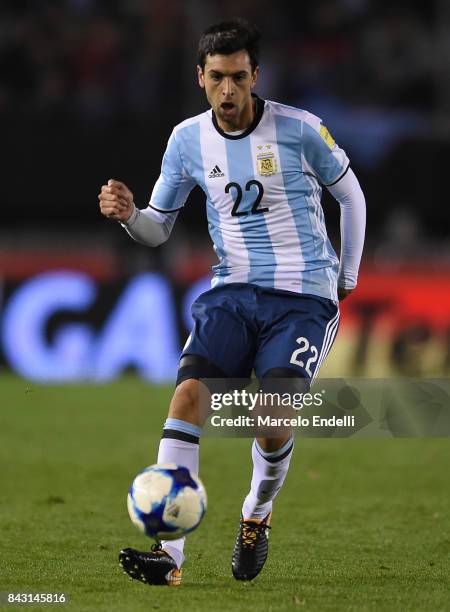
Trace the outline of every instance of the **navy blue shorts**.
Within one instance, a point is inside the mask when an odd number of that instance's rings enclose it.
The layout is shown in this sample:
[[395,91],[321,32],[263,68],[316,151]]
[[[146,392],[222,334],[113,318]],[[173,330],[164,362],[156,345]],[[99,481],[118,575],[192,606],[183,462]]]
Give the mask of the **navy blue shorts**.
[[217,370],[207,370],[198,376],[183,376],[181,379],[203,377],[219,377],[219,373],[229,378],[248,378],[254,369],[257,378],[262,379],[269,371],[281,368],[291,370],[293,375],[310,380],[314,378],[332,346],[339,324],[339,307],[334,301],[316,296],[272,289],[246,283],[230,283],[210,290],[199,296],[192,306],[194,327],[181,354],[201,356],[205,365],[212,364]]

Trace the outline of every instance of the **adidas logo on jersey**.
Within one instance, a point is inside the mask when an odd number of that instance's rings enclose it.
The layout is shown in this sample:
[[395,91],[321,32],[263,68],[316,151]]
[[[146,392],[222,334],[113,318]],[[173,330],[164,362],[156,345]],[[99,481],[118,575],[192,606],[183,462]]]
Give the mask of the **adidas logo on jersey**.
[[212,170],[208,176],[208,178],[215,178],[224,177],[225,175],[221,170],[217,164]]

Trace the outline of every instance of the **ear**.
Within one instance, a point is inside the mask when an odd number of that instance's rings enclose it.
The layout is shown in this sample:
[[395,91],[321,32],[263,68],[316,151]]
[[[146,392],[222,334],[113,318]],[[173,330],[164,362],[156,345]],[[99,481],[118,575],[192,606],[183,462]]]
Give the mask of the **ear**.
[[199,86],[202,88],[205,88],[205,80],[203,71],[201,67],[202,66],[197,65],[197,73]]
[[257,66],[254,71],[252,75],[251,87],[252,89],[255,87],[256,83],[259,73],[259,66]]

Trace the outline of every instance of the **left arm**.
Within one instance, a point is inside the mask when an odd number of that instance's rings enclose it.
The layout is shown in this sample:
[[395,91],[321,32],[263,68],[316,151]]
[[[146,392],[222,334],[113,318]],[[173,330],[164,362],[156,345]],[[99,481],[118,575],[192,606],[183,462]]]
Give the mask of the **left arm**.
[[365,198],[354,172],[349,167],[344,176],[334,184],[327,187],[329,191],[338,202],[341,209],[341,253],[338,280],[338,295],[340,300],[344,299],[356,287],[359,267],[364,243],[366,216]]
[[341,209],[341,254],[338,278],[338,297],[341,301],[356,287],[359,266],[363,249],[366,217],[365,200],[357,178],[349,166],[349,161],[345,151],[338,146],[326,127],[322,124],[319,118],[309,114],[302,125],[302,164],[304,173],[312,172],[329,191],[338,202]]

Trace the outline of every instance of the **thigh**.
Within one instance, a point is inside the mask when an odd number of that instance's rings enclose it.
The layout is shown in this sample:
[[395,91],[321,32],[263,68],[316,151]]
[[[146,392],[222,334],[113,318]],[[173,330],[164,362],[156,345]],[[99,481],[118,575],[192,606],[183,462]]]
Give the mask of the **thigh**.
[[253,366],[253,362],[256,349],[255,330],[245,315],[245,311],[238,299],[233,288],[221,287],[206,292],[197,298],[192,307],[192,314],[194,321],[194,326],[183,350],[182,357],[188,355],[197,355],[206,359],[222,371],[226,377],[241,378],[246,378],[250,376]]
[[288,369],[297,373],[299,377],[313,380],[332,346],[339,324],[339,307],[335,302],[312,296],[282,296],[273,296],[273,300],[279,300],[265,308],[267,320],[265,324],[264,331],[261,335],[255,359],[255,372],[258,378],[264,377],[270,370],[283,369]]

